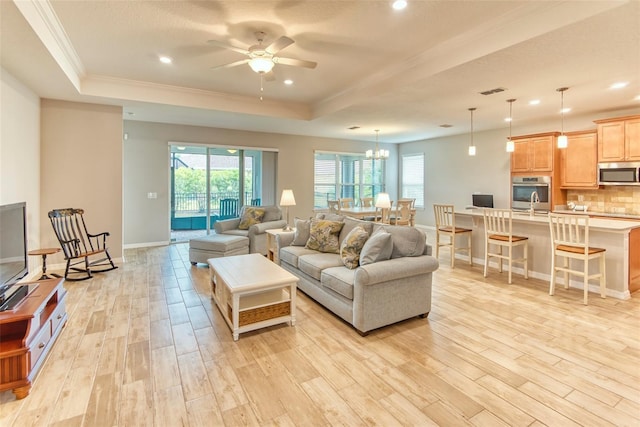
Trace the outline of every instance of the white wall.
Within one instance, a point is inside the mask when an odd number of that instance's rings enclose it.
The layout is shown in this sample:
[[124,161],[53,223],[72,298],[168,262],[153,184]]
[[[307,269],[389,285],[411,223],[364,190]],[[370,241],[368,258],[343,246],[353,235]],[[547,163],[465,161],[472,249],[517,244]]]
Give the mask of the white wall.
[[[32,250],[40,247],[40,147],[40,98],[4,69],[0,69],[0,204],[7,204],[19,202],[27,202],[27,215],[28,249]],[[39,257],[30,257],[29,262],[31,275],[42,265]]]
[[[176,142],[278,149],[278,159],[276,203],[283,188],[291,188],[295,195],[297,205],[290,208],[290,218],[312,216],[313,208],[314,150],[360,153],[371,147],[371,143],[313,137],[231,130],[225,129],[131,121],[124,121],[124,132],[129,135],[124,144],[124,243],[128,246],[141,246],[156,242],[168,242],[170,238],[169,221],[169,170],[168,141]],[[396,197],[397,181],[397,145],[383,144],[391,153],[387,165],[387,185],[392,197]],[[147,199],[146,194],[152,191],[158,193],[158,199]]]

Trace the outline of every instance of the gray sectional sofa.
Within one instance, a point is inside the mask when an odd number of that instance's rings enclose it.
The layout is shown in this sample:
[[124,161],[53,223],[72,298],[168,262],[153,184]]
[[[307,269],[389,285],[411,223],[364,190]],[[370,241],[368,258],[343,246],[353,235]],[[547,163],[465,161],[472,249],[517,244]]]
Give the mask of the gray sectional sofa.
[[323,252],[305,247],[306,232],[312,220],[296,220],[296,233],[283,233],[276,237],[280,266],[300,278],[297,288],[352,325],[362,335],[366,335],[369,331],[416,316],[426,317],[431,309],[432,274],[439,266],[437,259],[431,255],[431,246],[427,244],[424,232],[414,227],[383,225],[336,215],[320,215],[320,219],[344,222],[339,238],[340,246],[344,248],[343,241],[356,226],[364,227],[369,235],[360,254],[360,259],[356,268],[348,268],[340,254]]

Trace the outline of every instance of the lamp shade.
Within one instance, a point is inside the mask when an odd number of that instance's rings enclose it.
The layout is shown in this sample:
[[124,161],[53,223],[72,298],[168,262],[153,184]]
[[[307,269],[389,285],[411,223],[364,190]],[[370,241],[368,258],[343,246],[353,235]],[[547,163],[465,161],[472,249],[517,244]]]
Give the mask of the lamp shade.
[[290,189],[284,189],[282,193],[280,202],[280,206],[295,206],[296,204],[294,195],[292,190]]
[[375,203],[375,207],[380,208],[390,208],[391,206],[390,198],[388,193],[379,193],[377,196],[376,202]]
[[560,135],[557,140],[557,144],[558,148],[567,148],[568,144],[568,139],[566,135]]

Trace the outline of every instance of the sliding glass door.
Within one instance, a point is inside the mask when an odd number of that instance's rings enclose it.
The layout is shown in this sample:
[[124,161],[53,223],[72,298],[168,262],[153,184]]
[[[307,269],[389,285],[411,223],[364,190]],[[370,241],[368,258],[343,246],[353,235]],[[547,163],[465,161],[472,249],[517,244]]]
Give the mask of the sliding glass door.
[[242,206],[251,204],[260,205],[262,200],[262,152],[257,150],[241,150],[216,147],[170,145],[171,188],[171,240],[176,243],[212,233],[213,225],[216,221],[238,217]]

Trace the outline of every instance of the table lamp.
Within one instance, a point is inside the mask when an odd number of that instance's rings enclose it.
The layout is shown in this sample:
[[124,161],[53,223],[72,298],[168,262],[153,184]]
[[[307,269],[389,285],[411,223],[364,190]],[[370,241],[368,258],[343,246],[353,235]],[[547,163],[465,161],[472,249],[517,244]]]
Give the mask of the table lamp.
[[284,189],[281,196],[280,205],[282,207],[286,207],[286,218],[287,224],[283,227],[283,231],[291,231],[292,229],[289,224],[289,206],[295,206],[296,204],[294,195],[292,189]]
[[387,193],[379,193],[377,196],[376,200],[375,205],[376,208],[380,208],[382,211],[382,216],[381,220],[383,223],[386,217],[387,219],[388,215],[389,214],[385,215],[386,210],[391,208],[391,204],[389,194]]

